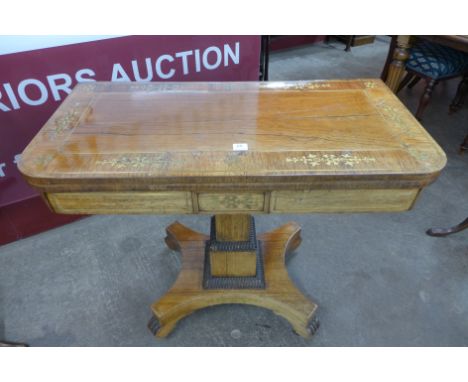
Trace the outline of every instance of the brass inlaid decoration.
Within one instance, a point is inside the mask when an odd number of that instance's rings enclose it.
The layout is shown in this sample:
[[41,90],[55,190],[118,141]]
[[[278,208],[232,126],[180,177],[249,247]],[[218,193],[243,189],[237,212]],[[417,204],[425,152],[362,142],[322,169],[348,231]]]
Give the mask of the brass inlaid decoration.
[[122,155],[118,157],[107,159],[97,160],[95,164],[109,166],[116,169],[138,169],[151,167],[157,165],[160,167],[166,165],[168,162],[169,153],[161,153],[163,154],[145,155],[136,155],[132,156],[128,155]]
[[352,154],[346,153],[338,155],[332,154],[311,154],[305,155],[298,157],[287,157],[285,162],[294,163],[303,163],[310,166],[315,167],[320,165],[331,166],[343,166],[341,165],[352,167],[356,164],[365,163],[375,162],[377,160],[374,158],[365,156],[361,157]]
[[380,110],[384,117],[390,120],[400,128],[403,129],[407,126],[406,125],[402,119],[400,111],[396,108],[390,105],[384,100],[381,100],[376,103],[377,108]]
[[88,103],[79,102],[75,102],[71,107],[64,109],[67,111],[60,115],[53,120],[53,125],[47,128],[48,135],[51,139],[55,139],[62,136],[64,134],[73,130],[78,124],[83,115],[88,115],[92,110]]
[[373,81],[364,81],[364,86],[367,88],[371,88],[371,89],[376,87],[376,83]]
[[90,83],[80,83],[80,86],[76,89],[78,89],[83,92],[91,92],[95,90],[96,88],[96,84],[92,82],[88,82]]
[[[173,91],[186,90],[187,88],[187,84],[182,83],[164,82],[153,82],[141,81],[139,82],[133,82],[125,84],[124,83],[112,84],[112,86],[120,87],[120,90],[125,91],[143,91],[147,92],[156,91]],[[218,91],[230,91],[234,90],[240,86],[234,83],[222,82],[224,83],[208,83],[201,86],[194,83],[188,85],[193,91],[201,90]]]
[[165,87],[160,84],[148,83],[136,82],[138,83],[132,83],[128,85],[128,90],[131,91],[154,91],[159,90],[157,91],[168,90],[172,90],[175,88],[173,87],[167,86]]
[[82,109],[78,107],[80,107],[80,103],[76,103],[73,108],[67,111],[67,113],[55,119],[54,123],[55,127],[53,128],[53,132],[57,135],[70,130],[77,124],[82,113]]
[[220,197],[220,204],[225,207],[229,209],[251,209],[253,208],[255,203],[254,202],[251,196],[251,195],[225,195]]
[[229,168],[230,171],[241,172],[245,172],[246,170],[246,163],[243,159],[247,157],[248,153],[244,151],[241,151],[237,152],[227,153],[223,161]]
[[[416,139],[420,140],[421,136],[420,132],[414,128],[414,124],[410,120],[411,116],[405,116],[399,109],[389,104],[386,100],[382,99],[377,101],[376,105],[384,118],[390,121],[400,129],[395,135],[404,138],[399,140],[402,148],[407,152],[421,164],[425,167],[430,168],[435,165],[437,165],[438,158],[434,156],[432,150],[425,151],[420,149],[422,141],[417,148],[413,143],[408,143],[408,138],[411,140]],[[427,141],[428,145],[429,141]]]
[[317,82],[309,82],[305,83],[301,83],[295,84],[291,86],[292,89],[303,90],[309,90],[320,89],[331,88],[331,84],[329,83],[323,82],[325,83]]
[[237,193],[218,193],[220,192],[212,193],[203,193],[198,194],[198,202],[199,210],[205,212],[236,211],[263,211],[264,207],[264,193],[259,192]]
[[54,156],[51,154],[43,154],[39,156],[38,156],[34,159],[34,163],[39,166],[44,167],[49,164],[52,160]]

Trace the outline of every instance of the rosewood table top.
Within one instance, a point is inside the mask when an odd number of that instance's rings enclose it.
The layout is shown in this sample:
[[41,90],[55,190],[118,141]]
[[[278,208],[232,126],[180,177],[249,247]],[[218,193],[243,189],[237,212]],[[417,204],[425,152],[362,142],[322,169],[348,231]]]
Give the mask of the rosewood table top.
[[98,82],[78,84],[73,91],[23,152],[19,166],[29,183],[40,191],[53,210],[64,213],[145,213],[286,212],[344,212],[405,210],[411,207],[420,190],[436,178],[447,161],[444,152],[383,82],[377,79],[282,82],[154,83],[116,83]]

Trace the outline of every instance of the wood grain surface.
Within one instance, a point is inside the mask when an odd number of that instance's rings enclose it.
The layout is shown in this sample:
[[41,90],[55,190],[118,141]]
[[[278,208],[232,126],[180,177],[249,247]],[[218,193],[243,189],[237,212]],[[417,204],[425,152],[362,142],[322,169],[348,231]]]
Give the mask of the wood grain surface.
[[[23,152],[19,168],[30,184],[44,194],[53,210],[63,213],[144,213],[289,212],[347,212],[349,202],[356,202],[355,211],[391,211],[409,209],[421,189],[436,179],[447,160],[441,149],[383,82],[375,79],[329,81],[204,83],[93,83],[79,84]],[[331,208],[317,202],[317,197],[334,202]],[[342,203],[342,190],[354,191]],[[237,144],[246,150],[236,151]]]
[[[255,276],[257,272],[256,265],[257,261],[256,256],[257,251],[255,249],[242,251],[216,250],[210,248],[209,253],[211,275],[220,277]],[[219,214],[215,216],[215,240],[218,242],[248,242],[250,239],[252,216],[247,214]]]
[[290,279],[285,266],[285,256],[296,249],[301,243],[300,228],[297,224],[291,222],[272,231],[260,234],[258,238],[262,244],[265,255],[264,261],[266,289],[228,289],[210,290],[204,289],[202,284],[203,274],[203,258],[205,242],[209,237],[186,227],[179,222],[175,222],[166,229],[167,234],[166,243],[170,248],[182,252],[182,268],[176,281],[169,291],[152,305],[152,311],[159,324],[159,328],[154,334],[158,337],[166,337],[174,328],[178,321],[197,310],[211,306],[222,304],[250,304],[268,309],[289,321],[296,333],[304,337],[309,337],[315,330],[312,320],[318,306],[301,292]]

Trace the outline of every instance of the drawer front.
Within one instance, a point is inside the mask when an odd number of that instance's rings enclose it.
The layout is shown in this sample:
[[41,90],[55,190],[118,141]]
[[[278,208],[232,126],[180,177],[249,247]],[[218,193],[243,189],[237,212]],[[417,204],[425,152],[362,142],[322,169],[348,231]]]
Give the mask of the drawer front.
[[241,192],[239,193],[202,193],[198,194],[198,208],[200,212],[208,212],[212,213],[221,212],[264,212],[265,197],[265,193],[245,193]]
[[53,210],[60,213],[79,214],[140,214],[151,213],[162,214],[193,213],[191,192],[172,191],[170,192],[82,192],[60,193],[53,193],[45,194]]
[[411,208],[420,190],[416,188],[414,189],[367,189],[345,190],[318,190],[296,191],[272,191],[270,204],[272,213],[306,213],[315,212],[319,213],[360,212],[382,212],[405,211]]
[[372,189],[336,190],[272,191],[269,203],[265,202],[265,193],[202,193],[195,195],[198,206],[194,209],[192,202],[192,193],[183,191],[153,192],[87,192],[49,193],[45,195],[51,207],[55,212],[67,214],[154,214],[217,213],[241,212],[302,213],[379,212],[389,212],[404,211],[410,209],[418,195],[419,189]]

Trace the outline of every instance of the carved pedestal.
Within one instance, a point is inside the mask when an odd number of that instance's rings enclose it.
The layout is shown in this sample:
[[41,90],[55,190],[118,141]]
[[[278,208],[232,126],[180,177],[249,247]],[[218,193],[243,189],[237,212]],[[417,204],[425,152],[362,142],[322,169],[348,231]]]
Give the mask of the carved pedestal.
[[[254,305],[269,309],[288,320],[296,333],[304,337],[310,337],[318,328],[318,321],[313,317],[318,306],[299,291],[289,278],[285,265],[285,255],[294,250],[301,244],[300,227],[295,223],[289,223],[269,232],[257,236],[261,255],[258,259],[261,263],[257,264],[256,273],[263,272],[264,280],[264,285],[257,284],[251,287],[245,284],[236,284],[239,278],[243,279],[256,276],[212,276],[231,279],[234,287],[227,285],[224,289],[216,288],[207,289],[204,284],[205,263],[210,260],[206,258],[206,248],[210,238],[206,235],[194,231],[177,222],[166,228],[167,236],[165,240],[168,247],[181,252],[182,256],[182,269],[174,285],[164,296],[152,305],[153,316],[150,321],[148,327],[156,337],[165,337],[172,331],[179,320],[197,310],[214,305],[234,303]],[[237,256],[234,252],[227,256]]]

